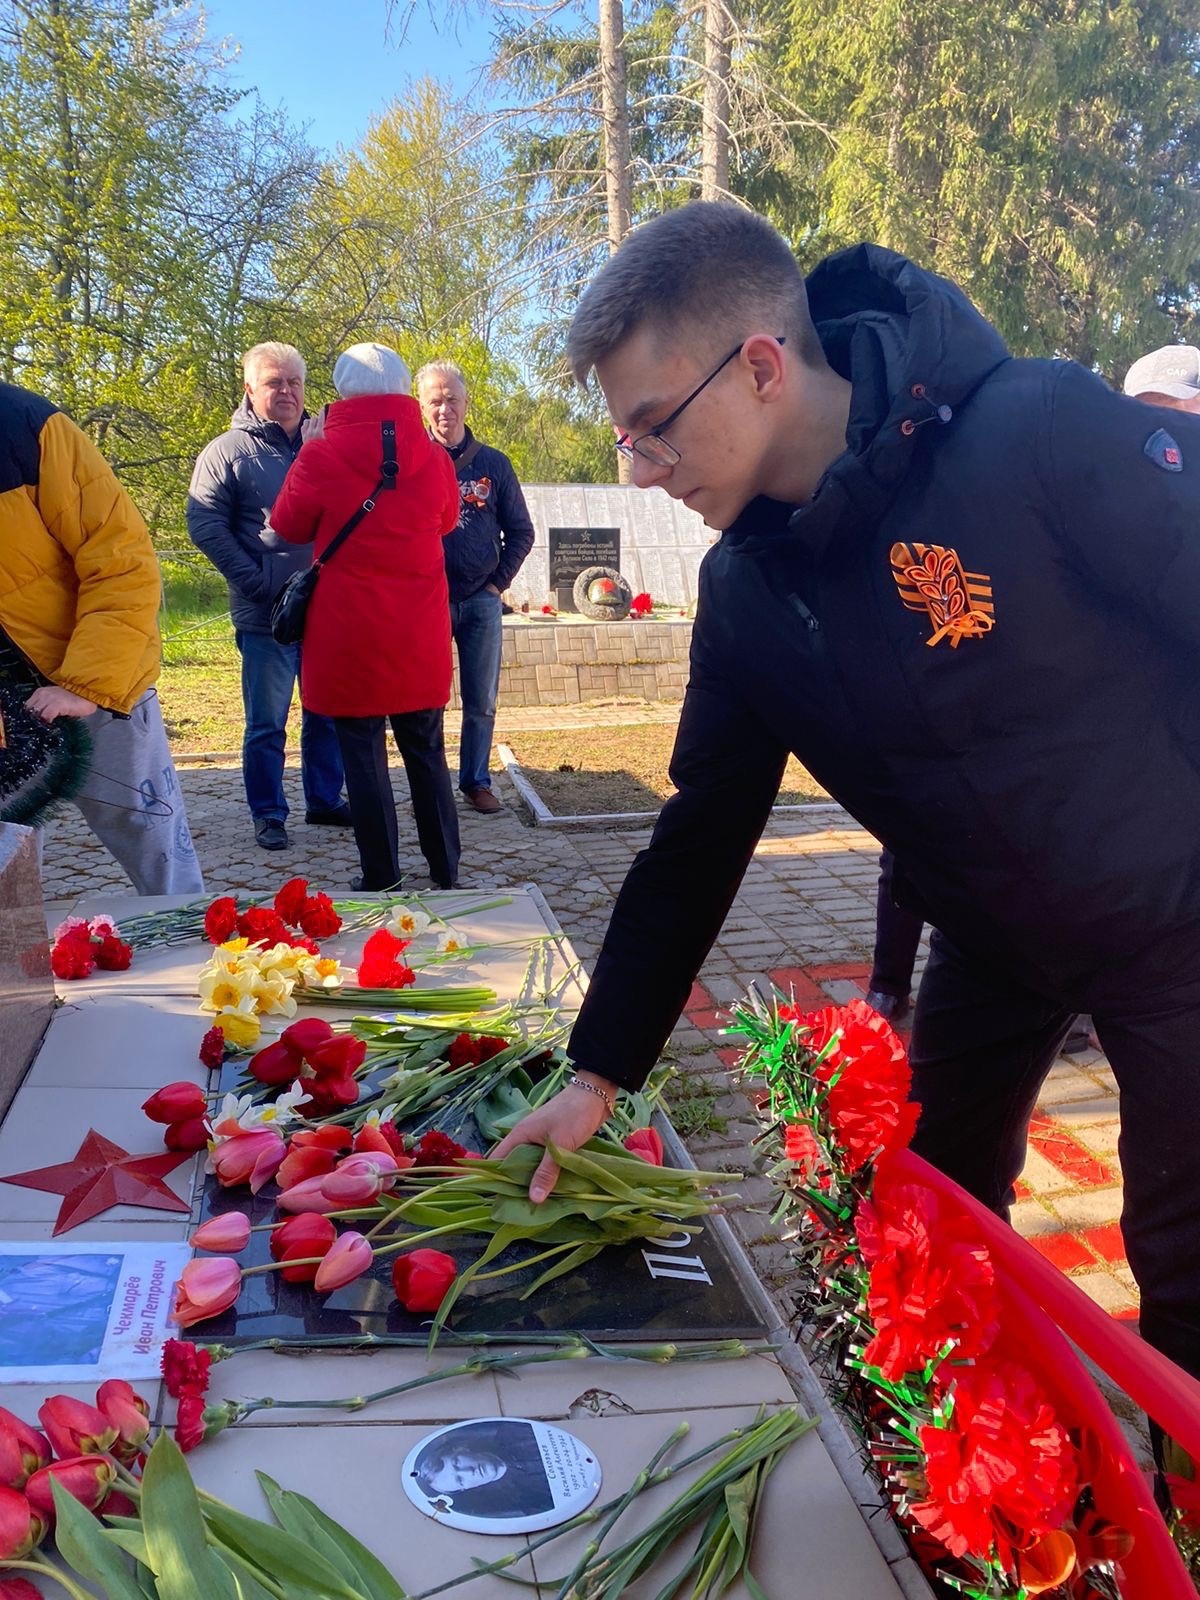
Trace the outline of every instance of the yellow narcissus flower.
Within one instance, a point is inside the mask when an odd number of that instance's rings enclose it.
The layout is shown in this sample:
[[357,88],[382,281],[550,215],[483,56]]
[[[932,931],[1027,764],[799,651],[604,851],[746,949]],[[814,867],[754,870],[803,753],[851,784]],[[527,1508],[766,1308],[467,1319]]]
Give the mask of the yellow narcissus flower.
[[253,1048],[258,1042],[261,1031],[261,1022],[255,1007],[254,995],[244,995],[236,1006],[230,1006],[220,1009],[215,1020],[224,1035],[227,1044],[241,1050]]
[[415,938],[424,932],[430,925],[430,916],[419,908],[400,905],[394,908],[393,912],[386,925],[388,931],[400,938]]
[[326,989],[335,989],[343,986],[345,980],[342,974],[340,961],[324,957],[317,959],[310,958],[301,965],[301,974],[306,985],[310,987],[320,987]]
[[260,975],[255,983],[253,994],[259,1012],[266,1015],[276,1015],[293,1016],[297,1009],[297,1004],[292,995],[295,980],[276,974],[265,978]]
[[201,973],[198,983],[201,1010],[220,1011],[228,1007],[237,1007],[240,1001],[249,995],[252,999],[256,978],[254,971],[237,971],[221,965],[214,970],[206,969]]
[[466,941],[452,929],[448,929],[438,937],[437,948],[440,953],[459,953],[468,947]]

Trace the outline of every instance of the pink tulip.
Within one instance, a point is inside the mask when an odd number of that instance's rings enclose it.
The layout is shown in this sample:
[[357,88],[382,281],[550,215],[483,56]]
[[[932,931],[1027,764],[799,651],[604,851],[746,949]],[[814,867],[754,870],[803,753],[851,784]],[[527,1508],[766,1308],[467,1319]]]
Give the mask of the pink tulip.
[[348,1208],[374,1204],[384,1189],[391,1186],[399,1169],[395,1159],[390,1153],[367,1151],[348,1156],[342,1160],[334,1171],[319,1180],[323,1192],[334,1204],[335,1209]]
[[62,1458],[108,1451],[118,1436],[118,1429],[100,1409],[85,1402],[60,1394],[48,1398],[39,1409],[38,1418],[55,1454]]
[[340,1288],[357,1278],[369,1269],[373,1260],[373,1252],[367,1240],[358,1232],[349,1231],[342,1234],[336,1241],[317,1269],[314,1284],[316,1291],[324,1293]]
[[276,1200],[277,1208],[281,1211],[297,1214],[309,1213],[326,1214],[339,1208],[338,1203],[325,1194],[323,1186],[329,1174],[301,1180],[279,1194]]
[[236,1303],[241,1287],[241,1269],[235,1259],[216,1257],[205,1260],[192,1260],[184,1269],[178,1282],[176,1299],[171,1318],[182,1328],[217,1315]]
[[257,1193],[274,1175],[286,1155],[287,1146],[281,1135],[273,1129],[259,1129],[237,1133],[219,1141],[210,1154],[210,1165],[222,1186],[231,1187],[248,1182],[253,1193]]
[[236,1254],[245,1248],[249,1241],[251,1229],[250,1219],[245,1213],[234,1211],[212,1217],[195,1231],[191,1237],[191,1244],[198,1249],[226,1254]]
[[118,1430],[118,1437],[111,1449],[118,1460],[128,1463],[136,1458],[149,1435],[149,1406],[127,1381],[120,1379],[109,1379],[99,1387],[96,1397],[97,1407]]
[[32,1475],[26,1487],[26,1495],[35,1512],[48,1524],[53,1524],[55,1513],[51,1484],[55,1482],[89,1511],[97,1511],[108,1495],[116,1476],[116,1465],[108,1456],[92,1454],[79,1456],[53,1462]]
[[0,1486],[20,1490],[31,1473],[50,1461],[52,1452],[47,1439],[10,1411],[0,1406]]
[[28,1556],[41,1542],[47,1531],[47,1521],[37,1511],[22,1492],[10,1488],[0,1487],[0,1561],[21,1560]]

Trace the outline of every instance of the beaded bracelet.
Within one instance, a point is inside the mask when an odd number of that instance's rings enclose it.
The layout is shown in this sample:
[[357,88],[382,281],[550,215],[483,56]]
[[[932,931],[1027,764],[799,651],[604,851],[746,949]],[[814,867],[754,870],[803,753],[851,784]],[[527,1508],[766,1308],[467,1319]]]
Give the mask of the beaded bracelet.
[[577,1075],[572,1075],[567,1081],[568,1086],[578,1087],[602,1099],[610,1115],[614,1112],[615,1108],[614,1100],[602,1089],[597,1085],[583,1079]]

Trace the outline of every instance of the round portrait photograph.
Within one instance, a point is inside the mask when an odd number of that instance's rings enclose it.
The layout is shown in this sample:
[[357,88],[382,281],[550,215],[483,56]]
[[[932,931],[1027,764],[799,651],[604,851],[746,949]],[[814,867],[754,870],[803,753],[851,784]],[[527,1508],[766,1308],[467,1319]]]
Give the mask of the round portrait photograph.
[[425,1437],[409,1453],[403,1464],[403,1485],[408,1498],[422,1513],[459,1530],[500,1534],[531,1532],[550,1528],[578,1514],[594,1501],[601,1484],[600,1466],[591,1450],[573,1435],[557,1427],[527,1419],[491,1417],[452,1424]]

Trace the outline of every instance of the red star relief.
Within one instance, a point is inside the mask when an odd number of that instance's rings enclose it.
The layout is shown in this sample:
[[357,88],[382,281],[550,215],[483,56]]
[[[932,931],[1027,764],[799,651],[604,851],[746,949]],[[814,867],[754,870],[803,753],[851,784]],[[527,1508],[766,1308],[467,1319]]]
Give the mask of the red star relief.
[[132,1155],[91,1128],[71,1161],[2,1177],[0,1181],[65,1196],[53,1229],[54,1236],[88,1220],[120,1203],[188,1214],[192,1208],[161,1180],[191,1157],[189,1152],[169,1152],[164,1154]]

